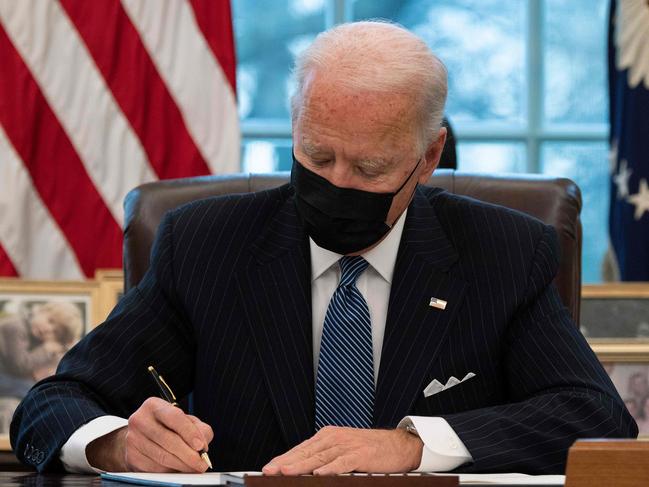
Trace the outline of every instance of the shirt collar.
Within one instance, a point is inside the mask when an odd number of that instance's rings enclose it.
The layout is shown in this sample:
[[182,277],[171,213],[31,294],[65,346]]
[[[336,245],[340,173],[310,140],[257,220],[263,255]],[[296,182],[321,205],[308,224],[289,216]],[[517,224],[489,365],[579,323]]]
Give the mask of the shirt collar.
[[[406,209],[383,240],[377,246],[366,252],[362,255],[368,262],[387,282],[391,284],[399,246],[407,213]],[[342,255],[323,248],[319,246],[309,237],[312,275],[311,277],[312,281],[316,280],[342,257]]]

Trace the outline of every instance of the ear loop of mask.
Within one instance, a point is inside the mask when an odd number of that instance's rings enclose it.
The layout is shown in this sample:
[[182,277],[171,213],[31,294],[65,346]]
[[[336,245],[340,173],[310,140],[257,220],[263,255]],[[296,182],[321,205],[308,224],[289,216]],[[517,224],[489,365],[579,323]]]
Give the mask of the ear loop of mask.
[[[404,188],[410,179],[417,169],[423,158],[420,158],[417,163],[416,165],[406,179],[402,184],[393,194],[393,198]],[[394,223],[390,224],[387,222],[383,222],[388,226],[391,230],[393,226],[398,220],[401,215],[398,216]],[[416,185],[414,191],[413,189],[413,194],[416,189]],[[411,197],[412,199],[412,195],[411,193]]]

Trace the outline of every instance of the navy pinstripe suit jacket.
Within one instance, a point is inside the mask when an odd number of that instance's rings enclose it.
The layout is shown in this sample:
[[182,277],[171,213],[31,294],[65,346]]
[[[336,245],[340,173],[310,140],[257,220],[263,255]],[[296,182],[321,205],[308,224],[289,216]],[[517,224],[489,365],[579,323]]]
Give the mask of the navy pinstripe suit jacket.
[[[270,459],[314,434],[314,382],[311,329],[310,260],[307,239],[297,217],[289,185],[264,192],[215,198],[192,203],[167,214],[160,226],[149,271],[137,287],[128,292],[106,322],[87,336],[62,359],[57,375],[36,385],[18,408],[11,427],[11,440],[20,459],[43,470],[62,468],[58,459],[61,446],[80,425],[107,413],[127,417],[148,397],[158,393],[146,369],[153,363],[180,396],[193,392],[193,412],[213,427],[215,435],[209,453],[218,470],[258,470]],[[393,428],[405,414],[444,416],[468,448],[475,461],[463,470],[484,471],[562,472],[570,444],[579,437],[636,437],[637,427],[600,364],[564,308],[552,282],[557,268],[558,249],[554,230],[523,214],[432,189],[418,188],[408,213],[394,273],[376,393],[374,426]],[[444,383],[451,375],[461,377],[472,371],[477,377],[426,399],[421,392],[434,377]],[[431,295],[449,302],[444,312],[428,306]]]

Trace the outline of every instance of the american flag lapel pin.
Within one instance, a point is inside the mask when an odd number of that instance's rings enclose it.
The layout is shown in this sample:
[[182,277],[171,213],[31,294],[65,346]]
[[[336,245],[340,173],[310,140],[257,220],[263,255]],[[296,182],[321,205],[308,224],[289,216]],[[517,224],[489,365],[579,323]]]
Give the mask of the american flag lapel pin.
[[438,298],[432,297],[430,299],[429,306],[435,308],[442,310],[445,310],[447,303],[447,301]]

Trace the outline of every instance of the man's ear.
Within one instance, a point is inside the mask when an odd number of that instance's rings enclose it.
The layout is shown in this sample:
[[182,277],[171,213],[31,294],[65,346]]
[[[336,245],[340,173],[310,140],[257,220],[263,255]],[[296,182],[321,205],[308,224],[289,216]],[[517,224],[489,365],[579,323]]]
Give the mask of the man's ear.
[[447,130],[445,127],[441,127],[438,132],[437,137],[433,142],[431,142],[426,151],[423,170],[420,174],[418,180],[420,184],[426,183],[438,165],[440,160],[447,136]]

